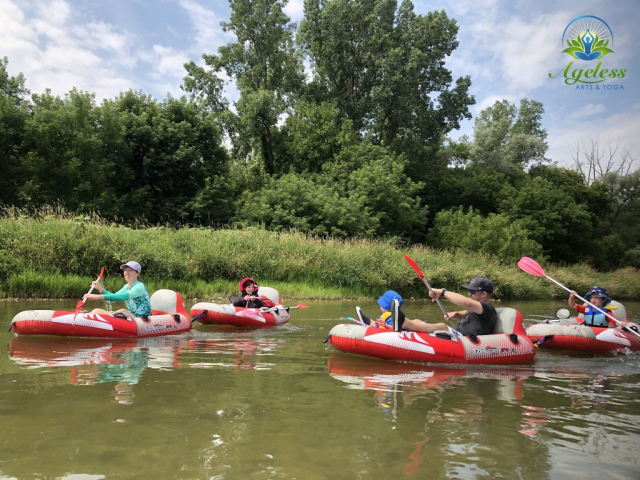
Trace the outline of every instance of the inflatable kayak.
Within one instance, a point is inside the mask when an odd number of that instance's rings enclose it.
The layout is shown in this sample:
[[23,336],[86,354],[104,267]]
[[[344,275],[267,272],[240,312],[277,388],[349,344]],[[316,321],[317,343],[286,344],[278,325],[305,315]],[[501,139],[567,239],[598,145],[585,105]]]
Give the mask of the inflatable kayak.
[[518,311],[510,308],[497,308],[498,320],[493,334],[480,336],[456,337],[447,332],[437,332],[431,334],[406,331],[395,332],[391,330],[351,324],[336,325],[330,332],[328,339],[330,344],[340,351],[394,360],[445,363],[476,364],[522,364],[532,362],[536,353],[533,343],[525,334],[522,317]]
[[[525,331],[530,339],[543,348],[580,351],[596,353],[607,353],[625,349],[636,351],[640,351],[640,338],[633,333],[618,327],[593,327],[585,325],[582,314],[574,318],[566,318],[570,315],[568,309],[563,308],[558,310],[557,314],[558,318],[529,326]],[[620,302],[612,301],[611,305],[618,307],[612,312],[619,321],[628,321],[628,316],[625,308]],[[637,329],[638,325],[632,325],[631,328]],[[566,315],[560,314],[566,311]]]
[[40,310],[31,310],[18,313],[11,322],[10,330],[19,335],[51,335],[58,336],[118,338],[131,337],[147,337],[182,333],[191,330],[191,322],[180,294],[170,290],[158,290],[150,298],[152,315],[144,318],[138,317],[131,319],[119,316],[96,314],[85,312],[76,313],[68,311]]
[[281,300],[278,291],[272,288],[260,286],[260,294],[270,299],[276,306],[272,308],[251,308],[237,307],[232,304],[219,304],[203,302],[197,303],[191,308],[190,312],[193,317],[200,315],[198,321],[204,324],[229,325],[243,327],[264,327],[280,325],[288,322],[290,318],[288,308],[280,304]]

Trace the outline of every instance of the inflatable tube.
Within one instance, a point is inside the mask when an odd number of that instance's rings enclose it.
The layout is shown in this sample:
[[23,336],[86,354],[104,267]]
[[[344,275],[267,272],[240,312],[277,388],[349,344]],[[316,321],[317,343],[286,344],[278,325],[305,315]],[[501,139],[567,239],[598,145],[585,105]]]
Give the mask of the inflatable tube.
[[86,312],[75,313],[67,311],[41,310],[32,310],[20,312],[13,318],[10,328],[13,332],[19,335],[45,335],[83,337],[128,338],[147,337],[182,333],[191,330],[191,321],[188,316],[181,296],[176,292],[169,290],[159,290],[150,297],[152,312],[150,317],[130,319],[109,315],[93,314]]
[[266,296],[277,306],[273,308],[250,308],[236,307],[231,304],[219,304],[202,302],[194,305],[190,311],[192,317],[200,316],[197,321],[204,324],[228,325],[242,327],[269,327],[288,323],[290,316],[288,309],[280,304],[281,300],[278,291],[272,288],[260,286],[259,291],[260,295]]
[[337,325],[330,331],[329,341],[337,350],[364,355],[393,360],[444,363],[473,364],[522,364],[534,361],[535,349],[531,340],[525,335],[521,314],[513,309],[500,307],[497,311],[499,317],[494,334],[471,337],[456,338],[443,332],[430,334],[407,331],[395,332],[391,330],[348,324]]
[[[526,333],[529,338],[543,348],[580,351],[596,353],[608,353],[626,349],[633,351],[640,351],[640,338],[632,333],[616,327],[593,327],[585,325],[582,314],[575,318],[559,318],[532,325],[526,329]],[[611,305],[616,307],[613,311],[614,316],[621,322],[628,322],[628,315],[624,306],[616,301],[612,301]],[[631,325],[637,329],[638,325]]]
[[202,314],[198,319],[199,322],[205,324],[228,325],[243,327],[268,327],[275,326],[287,323],[290,318],[289,311],[283,305],[278,305],[273,309],[265,309],[235,307],[230,304],[218,304],[202,302],[194,305],[190,311],[192,317]]

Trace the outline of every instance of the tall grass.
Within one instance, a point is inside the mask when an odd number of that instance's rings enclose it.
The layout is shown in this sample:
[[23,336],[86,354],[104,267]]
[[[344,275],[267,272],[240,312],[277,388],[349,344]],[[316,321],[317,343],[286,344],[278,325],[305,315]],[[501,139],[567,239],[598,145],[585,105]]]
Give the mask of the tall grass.
[[[239,230],[137,225],[130,227],[109,223],[97,217],[76,216],[50,209],[30,214],[8,209],[0,218],[0,296],[59,298],[76,298],[86,290],[102,265],[106,267],[106,286],[111,290],[120,288],[124,283],[118,265],[133,258],[143,265],[142,278],[150,292],[160,288],[172,288],[189,298],[220,299],[236,292],[239,279],[250,275],[261,284],[277,288],[285,299],[374,297],[388,289],[394,289],[407,296],[425,296],[424,286],[402,257],[407,253],[418,262],[432,285],[446,287],[454,290],[474,276],[482,275],[494,280],[499,298],[539,299],[566,296],[566,292],[544,279],[530,276],[511,264],[505,265],[492,256],[433,250],[427,246],[415,246],[408,249],[400,248],[389,241],[323,239],[295,232],[279,234],[258,229]],[[585,265],[562,267],[545,265],[546,273],[582,293],[595,284],[605,286],[617,299],[637,299],[640,288],[640,270],[629,268],[607,273],[599,273]]]

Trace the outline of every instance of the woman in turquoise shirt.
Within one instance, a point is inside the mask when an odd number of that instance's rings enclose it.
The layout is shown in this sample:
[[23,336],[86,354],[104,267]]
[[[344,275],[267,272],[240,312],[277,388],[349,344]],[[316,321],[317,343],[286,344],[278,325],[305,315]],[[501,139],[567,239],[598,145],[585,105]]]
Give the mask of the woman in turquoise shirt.
[[[150,299],[147,290],[143,283],[137,279],[141,271],[141,267],[139,263],[134,261],[130,261],[120,266],[124,273],[124,277],[127,282],[118,292],[112,293],[106,290],[97,282],[93,282],[97,290],[101,292],[100,294],[85,294],[83,298],[90,300],[125,301],[127,309],[121,309],[114,313],[123,312],[130,318],[147,316],[151,315]],[[94,309],[90,313],[105,314],[113,314],[103,309]]]

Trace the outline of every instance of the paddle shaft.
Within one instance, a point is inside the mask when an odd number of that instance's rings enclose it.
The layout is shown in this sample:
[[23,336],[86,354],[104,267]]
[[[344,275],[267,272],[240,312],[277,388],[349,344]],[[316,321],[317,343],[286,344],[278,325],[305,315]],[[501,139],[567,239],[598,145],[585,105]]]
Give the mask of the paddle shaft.
[[[606,312],[602,309],[596,306],[590,302],[579,295],[575,294],[578,299],[589,305],[601,313],[605,315],[605,317],[612,319],[616,324],[616,325],[620,326],[621,322],[617,319],[610,313]],[[544,274],[544,277],[548,279],[556,284],[570,293],[573,292],[569,288],[560,283],[548,275]],[[627,331],[632,333],[639,337],[640,337],[640,333],[634,331],[634,330],[622,327]]]
[[443,312],[447,318],[448,320],[449,316],[446,310],[442,304],[439,298],[437,298],[435,293],[427,280],[423,276],[422,281],[424,282],[428,289],[434,296],[436,302]]
[[[84,298],[77,304],[76,309],[76,313],[79,311],[86,302],[86,298]],[[104,272],[104,267],[102,267],[102,268],[99,275],[96,280],[97,283],[102,277]],[[91,287],[87,293],[87,294],[91,294],[95,287],[95,282]]]
[[297,306],[283,307],[285,306],[279,307],[270,307],[272,308],[262,307],[260,310],[263,312],[270,312],[278,310],[284,310],[297,309],[308,308],[308,306],[304,305],[295,305]]
[[412,258],[405,254],[405,259],[418,275],[420,279],[424,282],[428,289],[434,296],[436,302],[441,309],[445,316],[445,320],[449,323],[450,327],[457,335],[462,336],[462,334],[456,330],[451,321],[449,315],[439,299],[436,297],[435,293],[427,280],[417,264]]

